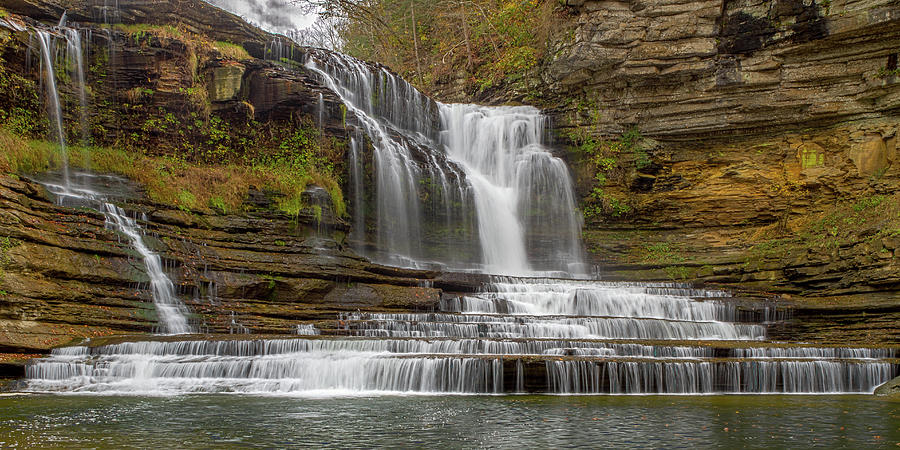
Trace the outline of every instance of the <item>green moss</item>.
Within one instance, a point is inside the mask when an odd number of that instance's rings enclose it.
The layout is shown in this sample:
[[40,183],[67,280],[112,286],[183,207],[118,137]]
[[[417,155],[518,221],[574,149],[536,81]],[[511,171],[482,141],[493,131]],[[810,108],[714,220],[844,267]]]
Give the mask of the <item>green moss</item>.
[[13,239],[8,236],[0,237],[0,277],[2,277],[4,273],[5,269],[9,262],[9,257],[8,253],[11,249],[19,244],[19,242]]
[[685,280],[689,278],[692,278],[691,273],[691,269],[685,266],[667,266],[662,269],[671,280]]
[[181,190],[177,195],[175,204],[178,208],[188,212],[196,207],[197,203],[196,196],[187,190]]
[[46,133],[49,122],[41,113],[43,106],[35,82],[5,68],[7,63],[0,57],[0,106],[0,123],[8,130],[20,135],[33,137]]
[[321,223],[322,221],[323,215],[323,211],[320,205],[313,205],[312,207],[314,214],[315,220],[316,218],[317,223]]
[[666,242],[660,242],[653,244],[649,244],[644,247],[645,252],[642,258],[644,262],[659,264],[676,264],[684,262],[687,259],[681,255],[673,246]]
[[226,205],[225,200],[220,196],[214,196],[210,198],[209,202],[209,206],[223,213],[228,213],[228,205]]

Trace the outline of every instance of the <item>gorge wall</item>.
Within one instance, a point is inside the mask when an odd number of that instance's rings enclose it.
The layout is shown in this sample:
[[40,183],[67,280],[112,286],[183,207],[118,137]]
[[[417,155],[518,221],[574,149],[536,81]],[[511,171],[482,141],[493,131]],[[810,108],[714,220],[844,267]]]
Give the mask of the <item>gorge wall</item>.
[[607,279],[684,279],[743,284],[776,291],[807,296],[894,300],[900,287],[897,237],[900,233],[900,170],[896,140],[900,116],[900,77],[896,68],[900,43],[900,5],[895,1],[613,1],[569,0],[555,11],[557,32],[550,35],[545,56],[520,79],[466,96],[461,78],[428,86],[438,97],[464,101],[522,101],[540,104],[553,119],[559,145],[575,172],[586,215],[585,238],[590,253]]

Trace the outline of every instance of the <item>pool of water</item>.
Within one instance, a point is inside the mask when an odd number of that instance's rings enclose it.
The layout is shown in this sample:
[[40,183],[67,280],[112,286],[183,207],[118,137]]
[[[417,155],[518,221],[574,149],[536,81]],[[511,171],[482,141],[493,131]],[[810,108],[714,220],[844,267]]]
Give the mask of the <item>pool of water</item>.
[[11,395],[0,397],[0,447],[21,446],[106,448],[128,446],[159,448],[410,446],[475,447],[699,447],[807,447],[811,446],[855,448],[872,445],[895,448],[900,445],[900,401],[864,395],[819,396],[575,396],[384,396],[331,398],[204,395],[153,397],[54,395]]

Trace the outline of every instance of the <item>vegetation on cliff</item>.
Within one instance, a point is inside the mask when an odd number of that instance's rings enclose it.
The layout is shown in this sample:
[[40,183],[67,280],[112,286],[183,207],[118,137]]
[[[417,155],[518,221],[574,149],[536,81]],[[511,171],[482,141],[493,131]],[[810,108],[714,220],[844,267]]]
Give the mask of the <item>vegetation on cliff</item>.
[[[336,203],[336,213],[344,214],[340,188],[333,179],[309,169],[316,164],[309,152],[284,152],[270,156],[263,155],[247,164],[210,164],[192,163],[169,156],[149,156],[141,153],[110,147],[76,147],[68,147],[71,162],[77,167],[105,173],[121,174],[139,183],[144,187],[150,199],[163,204],[174,205],[184,210],[235,212],[246,206],[245,201],[251,188],[271,192],[276,198],[277,209],[295,217],[304,206],[302,195],[307,185],[314,184],[325,187],[341,203]],[[0,127],[0,171],[7,173],[37,173],[60,168],[60,150],[58,145],[47,141],[26,139]],[[306,148],[313,148],[311,143]]]
[[[231,114],[227,111],[213,111],[209,63],[234,64],[251,58],[244,48],[235,44],[215,41],[188,31],[182,26],[116,25],[117,32],[111,35],[122,46],[118,53],[128,53],[160,69],[157,74],[142,68],[136,79],[121,67],[122,60],[109,61],[114,52],[94,51],[86,64],[86,92],[90,100],[90,111],[83,111],[89,123],[90,136],[84,136],[74,111],[78,110],[70,63],[61,58],[57,61],[57,77],[60,81],[60,93],[67,115],[67,141],[82,143],[70,149],[70,163],[82,168],[121,174],[143,184],[152,200],[190,210],[236,211],[243,207],[251,188],[272,195],[278,210],[295,217],[306,206],[302,197],[308,185],[320,185],[330,193],[334,211],[339,217],[346,213],[340,182],[344,148],[341,141],[324,135],[309,116],[300,115],[283,119],[254,118],[250,104],[238,103],[250,109],[251,114]],[[4,57],[21,58],[22,49],[12,34],[0,33],[0,139],[0,170],[10,173],[34,173],[59,166],[58,146],[45,141],[48,125],[36,74],[5,63]],[[28,65],[20,59],[16,62],[24,68]]]

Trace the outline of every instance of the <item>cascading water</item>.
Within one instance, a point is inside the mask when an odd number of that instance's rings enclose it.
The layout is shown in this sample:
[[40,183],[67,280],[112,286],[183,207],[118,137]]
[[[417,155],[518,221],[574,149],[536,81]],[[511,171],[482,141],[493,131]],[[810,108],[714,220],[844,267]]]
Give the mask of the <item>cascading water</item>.
[[412,144],[394,137],[393,132],[399,128],[422,134],[429,129],[422,119],[428,116],[425,110],[428,106],[427,98],[411,88],[407,90],[408,96],[397,95],[383,86],[396,86],[396,78],[386,71],[372,72],[362,62],[349,58],[333,58],[328,64],[311,61],[306,66],[322,75],[328,87],[339,95],[350,112],[356,117],[375,148],[374,158],[377,206],[378,247],[391,250],[384,262],[406,265],[421,256],[421,225],[422,219],[418,194],[418,182],[421,177],[421,171],[412,155]]
[[544,132],[544,118],[537,109],[530,107],[485,107],[473,105],[440,105],[443,140],[451,159],[463,167],[474,191],[483,261],[489,273],[529,275],[534,269],[580,275],[585,273],[581,252],[581,224],[577,214],[571,179],[566,165],[541,144]]
[[68,151],[66,145],[65,132],[63,125],[62,109],[60,103],[59,92],[57,88],[54,64],[54,54],[52,51],[54,47],[52,35],[48,31],[37,30],[36,34],[39,42],[42,65],[42,70],[44,73],[45,90],[47,99],[47,106],[50,119],[53,136],[59,146],[64,186],[69,187],[70,181],[68,159]]
[[[727,292],[694,289],[672,284],[644,285],[583,281],[494,277],[480,293],[442,300],[438,311],[423,313],[345,313],[336,318],[340,329],[318,328],[310,323],[296,326],[290,339],[164,340],[63,348],[26,369],[31,391],[170,394],[210,392],[321,394],[400,392],[461,393],[506,393],[525,392],[641,394],[652,393],[823,393],[868,392],[899,373],[896,350],[828,347],[766,342],[767,327],[785,319],[771,303],[739,308]],[[542,144],[544,120],[537,109],[526,107],[495,108],[437,104],[388,71],[342,55],[315,51],[307,64],[344,101],[350,118],[349,176],[354,220],[351,238],[358,243],[368,240],[369,212],[379,250],[368,252],[375,260],[393,264],[446,267],[520,275],[542,273],[584,275],[579,223],[567,167]],[[373,145],[374,204],[367,208],[365,141]],[[280,58],[287,50],[275,44],[271,48]],[[234,332],[246,331],[233,318]]]
[[[580,222],[576,212],[571,180],[566,165],[542,145],[545,120],[537,109],[529,107],[483,107],[472,105],[446,105],[434,102],[394,74],[343,55],[314,51],[306,66],[322,76],[326,85],[338,94],[374,146],[376,238],[379,249],[388,256],[376,255],[375,259],[387,263],[422,267],[433,261],[453,269],[486,271],[499,274],[532,275],[538,272],[581,275],[586,273],[581,257]],[[353,147],[351,178],[359,181],[362,170],[357,138]],[[440,232],[448,242],[443,250],[425,249]],[[453,248],[478,248],[477,254],[454,254]],[[360,187],[353,181],[353,198],[361,202]]]
[[[700,302],[686,296],[700,292],[676,286],[650,286],[501,280],[488,292],[445,304],[443,310],[463,309],[459,312],[387,314],[353,313],[339,317],[350,337],[319,336],[320,331],[310,325],[297,326],[297,338],[278,339],[156,342],[133,342],[97,347],[72,347],[55,350],[51,358],[28,367],[29,388],[35,391],[71,392],[170,393],[227,392],[338,395],[349,393],[410,392],[453,393],[506,393],[525,392],[646,394],[651,393],[820,393],[869,392],[898,373],[896,350],[828,347],[764,343],[765,327],[762,323],[733,323],[738,314],[722,292],[711,292]],[[482,313],[487,303],[504,310],[504,303],[520,305],[517,313]],[[647,303],[620,312],[616,305]],[[598,316],[609,311],[615,312],[617,317]],[[758,320],[766,317],[762,310],[756,311]]]
[[[133,248],[141,255],[150,283],[151,292],[159,320],[159,331],[164,334],[182,334],[194,332],[187,319],[189,312],[187,308],[177,297],[174,285],[169,277],[164,272],[160,256],[146,245],[137,222],[118,206],[108,202],[102,194],[88,188],[89,182],[75,183],[68,182],[67,186],[48,182],[44,184],[51,193],[55,195],[60,205],[92,208],[104,213],[108,226],[125,236]],[[93,177],[88,174],[79,174],[78,180],[89,180]]]
[[124,210],[110,203],[104,203],[104,210],[108,220],[114,227],[128,238],[135,249],[142,257],[147,273],[150,278],[150,285],[153,299],[159,317],[162,333],[169,334],[181,334],[193,332],[186,317],[189,313],[186,306],[178,299],[172,282],[162,269],[162,262],[160,256],[147,247],[139,231],[139,227],[134,220],[127,216]]

